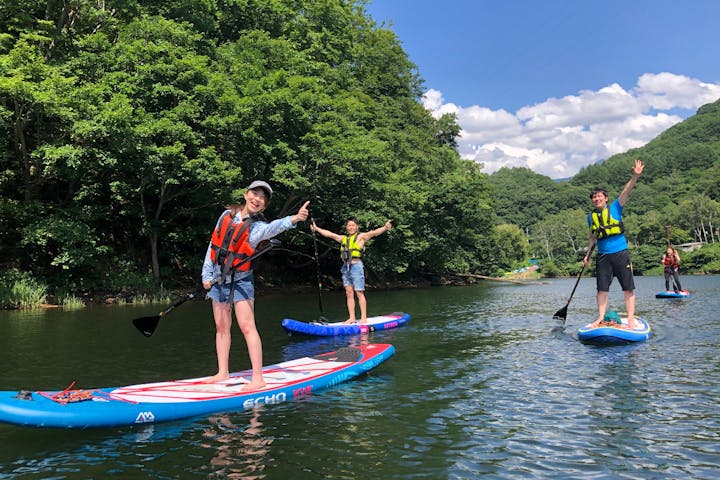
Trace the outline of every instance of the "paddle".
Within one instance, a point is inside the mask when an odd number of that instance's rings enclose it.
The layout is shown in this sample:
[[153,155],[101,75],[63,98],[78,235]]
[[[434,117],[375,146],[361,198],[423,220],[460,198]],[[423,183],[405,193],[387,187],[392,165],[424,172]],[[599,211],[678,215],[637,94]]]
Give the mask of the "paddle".
[[[132,320],[133,325],[146,337],[150,337],[156,329],[161,318],[176,308],[189,300],[195,298],[197,292],[188,294],[184,297],[177,300],[158,314],[153,316],[148,316],[136,318]],[[251,261],[275,247],[280,246],[281,242],[276,239],[271,239],[265,243],[251,255],[240,262],[239,266]],[[211,281],[212,285],[218,282],[220,278],[216,278]]]
[[[312,233],[314,248],[314,253],[316,264],[317,274],[318,292],[318,296],[319,308],[320,312],[319,323],[325,324],[329,323],[329,319],[325,318],[323,309],[322,300],[322,285],[320,267],[318,251],[317,240],[317,235],[315,231],[311,229]],[[314,224],[314,220],[311,215],[311,224]]]
[[[573,289],[569,298],[566,305],[554,314],[553,318],[557,319],[561,319],[564,323],[566,321],[567,311],[569,305],[572,299],[586,266],[584,264],[578,276]],[[587,256],[589,258],[592,254],[595,247],[595,243],[593,243]]]

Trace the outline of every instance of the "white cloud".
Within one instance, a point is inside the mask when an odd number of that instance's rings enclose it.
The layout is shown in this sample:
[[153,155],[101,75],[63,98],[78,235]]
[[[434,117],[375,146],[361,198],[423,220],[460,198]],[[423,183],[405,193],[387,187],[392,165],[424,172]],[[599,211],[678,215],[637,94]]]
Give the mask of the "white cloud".
[[[552,178],[572,177],[582,167],[625,151],[642,146],[670,127],[684,119],[675,111],[686,110],[689,117],[700,106],[720,99],[720,84],[705,83],[689,77],[665,72],[657,74],[644,74],[639,78],[636,87],[626,90],[616,83],[595,91],[584,91],[561,98],[550,98],[539,104],[523,107],[513,114],[503,110],[493,110],[477,105],[466,107],[444,102],[441,92],[431,89],[423,97],[423,104],[436,118],[447,113],[456,114],[461,130],[458,150],[462,157],[484,163],[484,172],[491,173],[502,167],[526,167]],[[673,114],[663,112],[673,110]]]
[[637,96],[641,101],[646,102],[652,109],[665,110],[675,108],[693,109],[716,100],[720,97],[720,85],[703,82],[684,76],[664,72],[659,74],[645,74],[641,76],[635,89]]
[[429,110],[434,111],[441,107],[443,103],[443,98],[441,92],[431,89],[424,94],[422,98],[422,102],[425,108]]

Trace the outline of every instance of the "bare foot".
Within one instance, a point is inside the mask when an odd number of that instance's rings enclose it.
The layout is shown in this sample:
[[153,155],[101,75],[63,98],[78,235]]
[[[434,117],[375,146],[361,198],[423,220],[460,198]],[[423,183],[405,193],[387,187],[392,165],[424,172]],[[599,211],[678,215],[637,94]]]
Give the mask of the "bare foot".
[[588,325],[588,328],[595,328],[599,326],[602,322],[602,319],[596,319],[595,321]]
[[643,326],[640,323],[635,321],[634,318],[632,320],[628,319],[628,328],[631,329],[639,329]]
[[354,324],[358,322],[354,319],[349,319],[342,323],[347,324]]
[[244,385],[240,388],[240,391],[247,392],[258,390],[263,388],[266,386],[266,382],[263,380],[259,381],[251,381],[251,382]]
[[229,379],[229,374],[223,374],[219,373],[211,377],[209,377],[203,380],[202,383],[210,384],[213,383],[221,382],[225,380]]
[[358,323],[363,324],[367,324],[367,322],[368,324],[367,319],[360,319],[362,320]]

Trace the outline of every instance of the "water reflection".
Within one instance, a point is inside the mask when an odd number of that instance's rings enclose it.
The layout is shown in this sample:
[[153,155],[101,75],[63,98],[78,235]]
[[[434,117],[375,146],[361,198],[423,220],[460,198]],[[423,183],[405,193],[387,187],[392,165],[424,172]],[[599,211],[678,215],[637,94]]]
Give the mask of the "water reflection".
[[648,414],[648,404],[644,394],[648,389],[641,368],[635,358],[642,353],[638,351],[639,345],[629,345],[620,347],[606,347],[599,351],[600,354],[595,363],[596,370],[591,380],[594,387],[594,400],[588,405],[591,422],[589,429],[595,434],[593,442],[600,451],[608,451],[609,446],[614,451],[631,451],[645,446],[643,441],[637,435],[636,427],[640,418]]
[[209,417],[207,428],[203,431],[202,435],[205,440],[201,445],[216,452],[210,461],[211,474],[207,478],[223,478],[253,480],[260,480],[266,478],[266,465],[273,460],[269,455],[272,438],[263,436],[263,425],[260,419],[262,409],[255,409],[250,413],[247,426],[240,427],[232,422],[230,415],[224,414]]

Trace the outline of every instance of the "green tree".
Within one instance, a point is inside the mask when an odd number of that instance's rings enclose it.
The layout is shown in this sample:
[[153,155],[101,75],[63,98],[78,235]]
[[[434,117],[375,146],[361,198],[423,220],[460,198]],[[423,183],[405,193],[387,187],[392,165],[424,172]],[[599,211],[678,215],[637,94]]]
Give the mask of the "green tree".
[[499,270],[503,272],[512,270],[520,266],[528,257],[528,241],[522,229],[515,225],[509,224],[500,224],[495,227],[493,242],[497,250],[496,257]]

